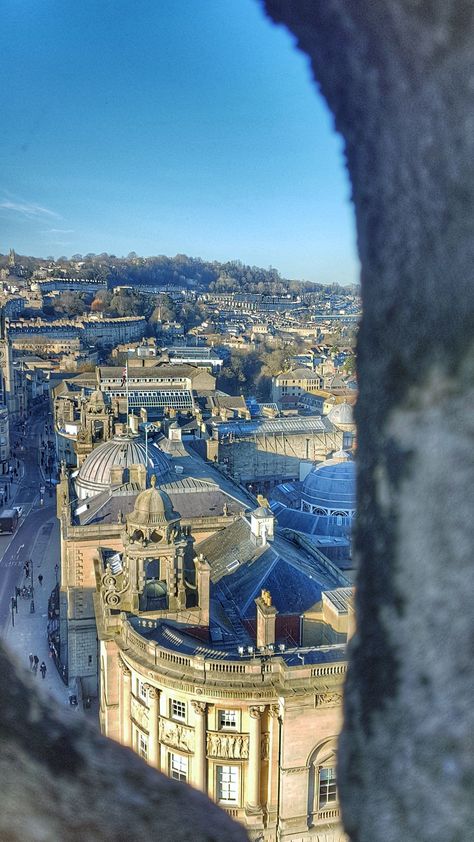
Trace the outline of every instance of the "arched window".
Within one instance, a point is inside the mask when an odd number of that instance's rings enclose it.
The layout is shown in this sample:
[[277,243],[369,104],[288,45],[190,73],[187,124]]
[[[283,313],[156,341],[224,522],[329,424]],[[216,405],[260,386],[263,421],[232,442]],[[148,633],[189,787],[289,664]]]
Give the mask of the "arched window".
[[321,821],[327,820],[327,810],[338,810],[337,773],[336,769],[337,761],[337,737],[332,737],[319,744],[312,752],[308,760],[308,823],[310,827]]

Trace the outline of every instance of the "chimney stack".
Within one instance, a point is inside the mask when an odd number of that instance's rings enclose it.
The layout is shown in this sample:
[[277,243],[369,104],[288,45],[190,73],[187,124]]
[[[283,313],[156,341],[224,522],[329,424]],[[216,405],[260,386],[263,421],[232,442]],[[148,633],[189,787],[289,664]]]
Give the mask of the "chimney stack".
[[271,593],[267,590],[262,588],[261,595],[255,601],[257,612],[257,621],[256,642],[257,648],[264,647],[275,644],[275,630],[277,610],[272,604]]

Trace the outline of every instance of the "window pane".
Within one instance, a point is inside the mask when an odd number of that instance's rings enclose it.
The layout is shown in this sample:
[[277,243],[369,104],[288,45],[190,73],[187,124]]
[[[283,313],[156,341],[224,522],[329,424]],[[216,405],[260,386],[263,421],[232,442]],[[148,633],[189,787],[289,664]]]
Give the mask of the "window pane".
[[140,733],[138,737],[138,752],[141,757],[146,760],[148,756],[148,740],[146,736]]
[[171,700],[171,714],[172,718],[184,720],[186,717],[186,706],[185,702],[180,701],[176,700]]
[[170,777],[176,780],[185,781],[187,780],[188,762],[187,757],[181,755],[175,754],[170,754]]
[[328,803],[337,801],[336,769],[332,767],[320,769],[319,776],[319,808],[323,807]]
[[217,766],[217,800],[229,803],[238,803],[238,767],[230,766]]
[[220,710],[219,713],[219,728],[232,728],[236,729],[238,722],[237,718],[238,714],[236,710]]

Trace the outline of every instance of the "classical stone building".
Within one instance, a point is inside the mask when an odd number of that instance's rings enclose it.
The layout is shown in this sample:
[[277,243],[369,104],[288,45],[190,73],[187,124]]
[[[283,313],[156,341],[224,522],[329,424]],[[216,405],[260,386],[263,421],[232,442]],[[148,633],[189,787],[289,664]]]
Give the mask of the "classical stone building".
[[[229,524],[241,513],[253,505],[254,499],[221,476],[211,465],[206,465],[197,455],[187,451],[180,441],[163,440],[162,447],[146,446],[141,436],[127,432],[122,428],[121,433],[95,447],[83,460],[79,469],[71,473],[63,466],[57,493],[57,511],[61,524],[61,575],[60,626],[55,645],[70,682],[79,681],[87,694],[95,695],[97,687],[97,635],[92,598],[95,588],[93,557],[102,546],[120,551],[124,518],[133,508],[136,495],[146,487],[147,477],[153,472],[182,516],[182,524],[193,529],[194,540],[198,543]],[[173,454],[172,459],[165,451],[167,447]]]
[[[262,507],[238,518],[200,544],[194,554],[192,529],[184,526],[168,495],[153,485],[139,494],[121,529],[121,548],[102,546],[95,556],[96,594],[94,598],[100,647],[100,717],[103,733],[132,748],[150,764],[176,780],[187,781],[208,794],[230,814],[245,825],[252,840],[324,840],[331,842],[345,838],[340,826],[336,778],[336,742],[341,723],[342,686],[346,669],[344,642],[353,629],[351,590],[339,572],[319,553],[310,554],[275,532],[272,512]],[[311,644],[302,646],[303,628]]]

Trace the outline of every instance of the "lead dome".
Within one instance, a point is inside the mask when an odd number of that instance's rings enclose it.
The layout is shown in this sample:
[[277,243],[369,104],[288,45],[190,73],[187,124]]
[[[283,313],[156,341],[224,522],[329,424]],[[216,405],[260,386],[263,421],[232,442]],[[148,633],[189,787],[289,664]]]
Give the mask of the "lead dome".
[[133,511],[128,517],[129,524],[144,526],[148,526],[161,525],[169,521],[176,520],[177,516],[173,511],[172,505],[168,495],[156,487],[156,475],[151,478],[151,487],[143,491],[137,496]]
[[161,451],[154,447],[148,447],[148,465],[146,455],[146,449],[144,444],[138,436],[117,436],[94,449],[85,459],[79,471],[75,484],[79,499],[95,496],[111,486],[111,472],[113,467],[129,468],[133,465],[144,465],[159,478],[163,479],[169,471],[169,463],[167,457]]

